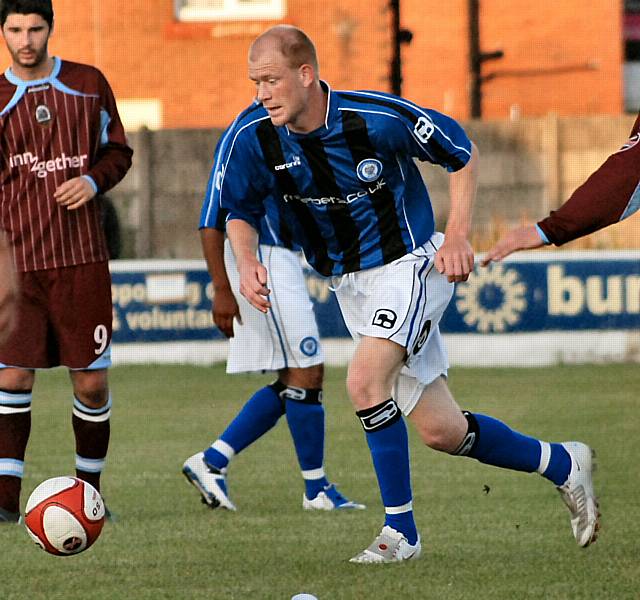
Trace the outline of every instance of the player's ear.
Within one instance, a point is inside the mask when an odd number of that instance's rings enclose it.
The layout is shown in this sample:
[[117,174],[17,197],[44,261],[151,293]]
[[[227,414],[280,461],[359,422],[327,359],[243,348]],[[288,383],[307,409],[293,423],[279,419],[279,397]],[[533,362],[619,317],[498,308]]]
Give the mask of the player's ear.
[[300,79],[304,87],[309,87],[313,82],[315,78],[315,74],[314,70],[312,66],[308,64],[304,64],[299,67],[299,73]]

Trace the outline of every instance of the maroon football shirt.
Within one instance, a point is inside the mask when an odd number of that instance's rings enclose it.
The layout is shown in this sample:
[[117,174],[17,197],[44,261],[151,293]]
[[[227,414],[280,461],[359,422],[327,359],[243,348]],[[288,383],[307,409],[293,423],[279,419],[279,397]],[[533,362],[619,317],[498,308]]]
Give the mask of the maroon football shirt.
[[596,231],[624,219],[640,209],[640,114],[633,127],[630,138],[619,151],[611,155],[570,197],[557,211],[552,211],[549,216],[538,223],[550,242],[558,246],[565,243]]
[[35,81],[21,81],[9,68],[0,78],[0,227],[6,231],[14,250],[15,261],[18,271],[32,271],[105,261],[108,255],[97,202],[92,200],[74,211],[57,205],[53,193],[63,182],[78,176],[87,175],[100,193],[107,191],[124,177],[131,164],[132,150],[128,145],[110,86],[101,72],[93,67],[55,59],[53,71],[48,78]]

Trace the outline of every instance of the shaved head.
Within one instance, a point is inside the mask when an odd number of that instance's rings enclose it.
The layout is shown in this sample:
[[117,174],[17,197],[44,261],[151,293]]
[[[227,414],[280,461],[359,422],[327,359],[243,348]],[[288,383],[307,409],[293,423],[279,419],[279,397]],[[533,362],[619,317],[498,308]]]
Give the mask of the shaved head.
[[277,49],[287,60],[289,66],[295,69],[302,65],[307,64],[312,66],[317,78],[318,72],[318,62],[315,48],[309,37],[300,29],[296,27],[288,25],[278,25],[271,28],[256,38],[249,50],[249,58],[250,62],[258,53],[268,49],[272,50]]

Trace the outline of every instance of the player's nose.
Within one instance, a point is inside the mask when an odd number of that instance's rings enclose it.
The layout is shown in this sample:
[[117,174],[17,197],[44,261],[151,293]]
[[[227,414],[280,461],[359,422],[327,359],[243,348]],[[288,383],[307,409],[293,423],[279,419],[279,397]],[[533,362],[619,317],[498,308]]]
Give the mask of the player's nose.
[[258,84],[256,98],[257,96],[258,101],[262,102],[270,97],[267,86],[262,83],[262,82]]

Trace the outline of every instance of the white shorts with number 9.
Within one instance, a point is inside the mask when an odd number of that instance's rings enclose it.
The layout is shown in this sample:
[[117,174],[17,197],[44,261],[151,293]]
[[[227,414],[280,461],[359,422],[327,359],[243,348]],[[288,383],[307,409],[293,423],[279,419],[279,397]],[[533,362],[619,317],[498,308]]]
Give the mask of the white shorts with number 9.
[[250,305],[239,292],[239,278],[233,253],[227,239],[225,243],[225,265],[233,292],[239,305],[242,326],[234,319],[234,336],[230,341],[227,363],[227,373],[262,371],[275,371],[285,368],[305,368],[321,364],[324,360],[312,303],[307,288],[299,255],[285,248],[263,245],[259,245],[259,259],[267,270],[268,276],[267,286],[271,292],[269,297],[271,307],[265,315]]
[[409,414],[417,402],[425,386],[441,375],[447,376],[448,358],[439,328],[439,323],[453,293],[454,285],[435,269],[433,257],[444,240],[443,234],[436,232],[425,245],[386,265],[334,278],[333,284],[345,322],[355,341],[364,336],[388,339],[407,349],[407,359],[393,390],[394,399],[405,415]]

